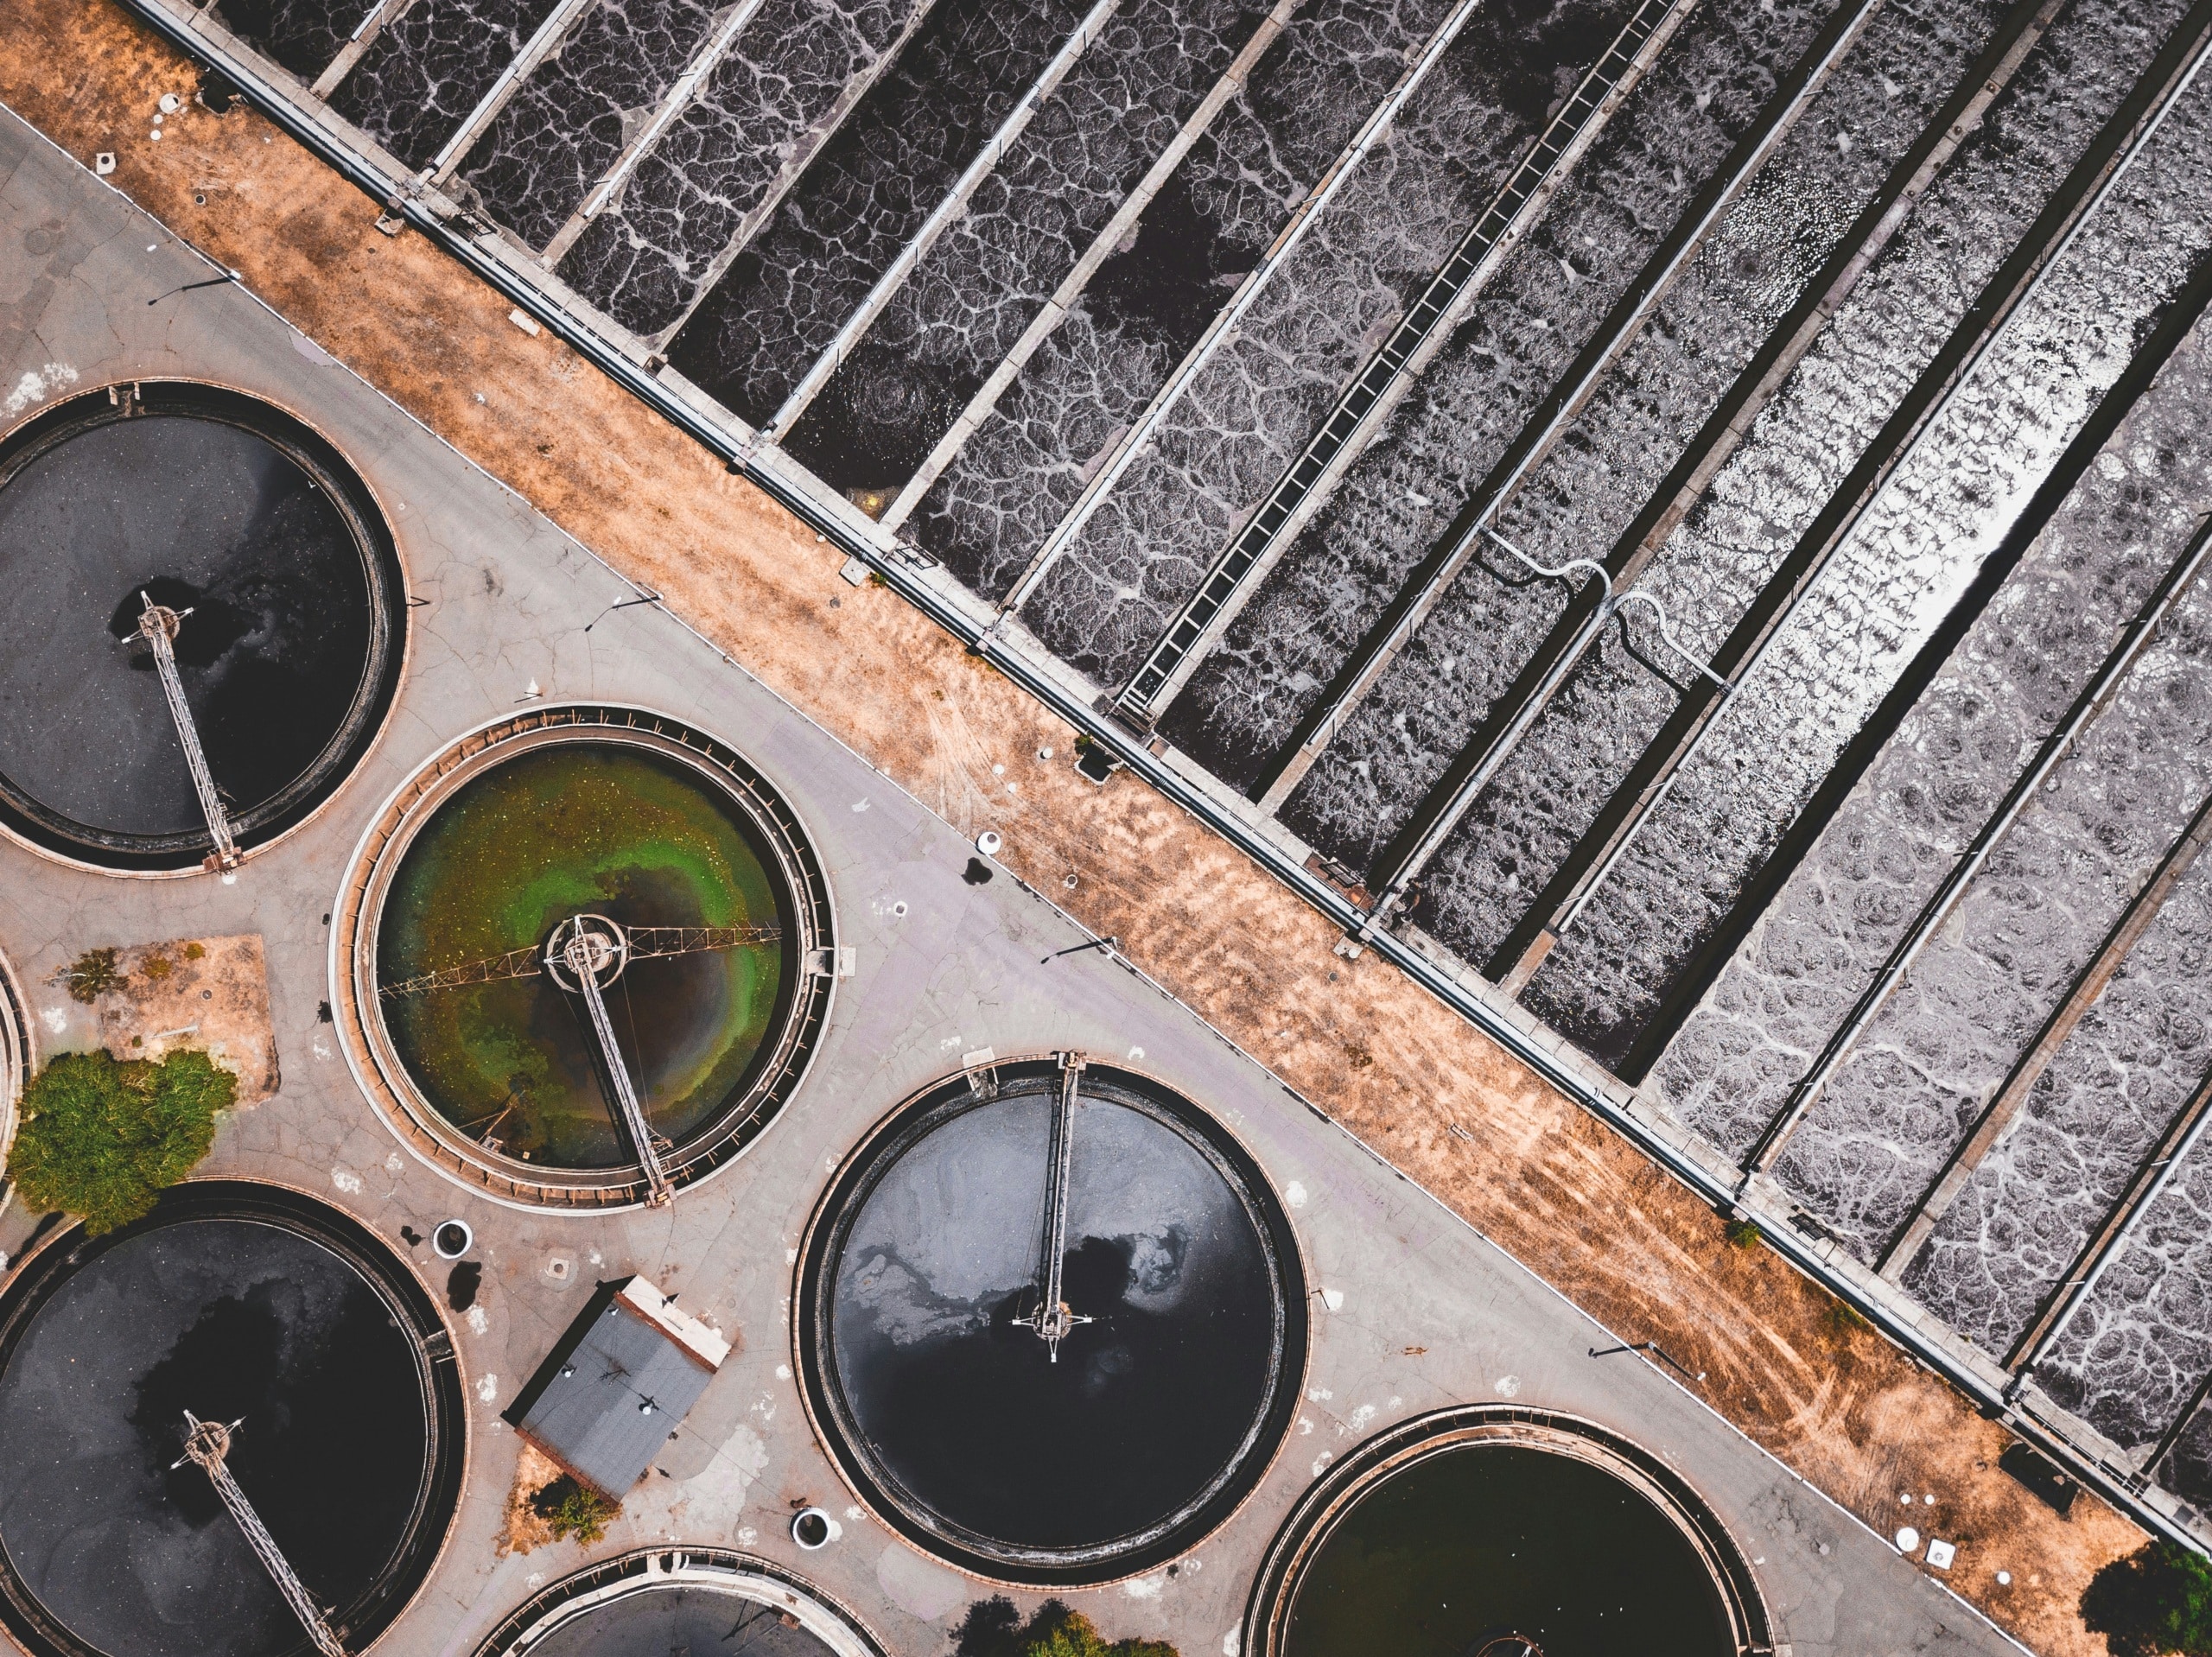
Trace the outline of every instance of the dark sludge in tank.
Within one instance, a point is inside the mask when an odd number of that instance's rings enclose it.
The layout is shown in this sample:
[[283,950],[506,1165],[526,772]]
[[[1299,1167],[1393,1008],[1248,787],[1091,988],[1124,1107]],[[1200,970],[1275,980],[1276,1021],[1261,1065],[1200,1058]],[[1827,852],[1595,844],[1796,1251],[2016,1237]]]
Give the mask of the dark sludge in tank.
[[624,1596],[567,1623],[531,1649],[541,1657],[665,1657],[669,1652],[705,1652],[733,1647],[753,1657],[832,1657],[833,1648],[776,1607],[693,1587],[675,1586]]
[[[434,1564],[458,1499],[465,1456],[465,1397],[447,1334],[426,1292],[372,1235],[332,1208],[280,1189],[239,1182],[198,1182],[171,1190],[149,1218],[97,1239],[66,1233],[25,1263],[0,1301],[0,1622],[32,1657],[289,1657],[317,1647],[217,1482],[226,1476],[334,1638],[360,1651],[403,1611]],[[188,1454],[188,1413],[222,1440],[214,1467]]]
[[852,1618],[797,1576],[762,1559],[724,1548],[646,1548],[589,1566],[543,1590],[515,1613],[479,1647],[475,1657],[668,1657],[668,1654],[717,1652],[745,1657],[882,1657],[881,1649]]
[[1742,1556],[1696,1495],[1649,1453],[1573,1419],[1492,1405],[1402,1425],[1353,1452],[1310,1493],[1280,1538],[1255,1590],[1254,1657],[1345,1657],[1387,1649],[1400,1657],[1609,1657],[1629,1649],[1654,1657],[1726,1657],[1765,1646],[1765,1616]]
[[761,1089],[788,1060],[804,940],[790,874],[798,848],[770,843],[778,825],[758,817],[726,779],[680,754],[588,733],[499,752],[437,803],[406,843],[380,902],[374,948],[375,1010],[399,1063],[450,1140],[473,1155],[550,1171],[644,1171],[655,1196],[683,1181],[694,1149],[760,1101]]
[[1110,1065],[1042,1057],[940,1082],[885,1124],[848,1165],[815,1220],[802,1269],[799,1332],[810,1403],[848,1474],[882,1513],[922,1545],[982,1575],[1044,1584],[1109,1580],[1175,1556],[1224,1519],[1265,1471],[1294,1408],[1306,1351],[1305,1286],[1292,1233],[1257,1167],[1200,1109],[1157,1082]]
[[[0,575],[18,625],[0,652],[0,820],[34,843],[80,861],[123,869],[181,869],[255,847],[302,820],[339,786],[372,742],[394,693],[403,661],[405,603],[402,573],[385,518],[357,473],[328,443],[288,415],[253,398],[203,384],[149,381],[91,392],[57,405],[0,442]],[[194,746],[204,758],[205,778],[195,778]]]

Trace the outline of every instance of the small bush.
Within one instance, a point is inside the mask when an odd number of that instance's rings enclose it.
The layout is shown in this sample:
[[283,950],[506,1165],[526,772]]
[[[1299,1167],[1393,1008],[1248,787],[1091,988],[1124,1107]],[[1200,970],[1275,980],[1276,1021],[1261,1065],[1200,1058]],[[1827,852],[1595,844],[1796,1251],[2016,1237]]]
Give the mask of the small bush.
[[1853,1331],[1872,1327],[1869,1321],[1855,1309],[1841,1299],[1832,1299],[1827,1310],[1826,1319],[1831,1331],[1839,1336],[1847,1335]]
[[973,1603],[956,1634],[955,1657],[1179,1657],[1174,1646],[1163,1642],[1129,1638],[1109,1644],[1086,1617],[1056,1599],[1046,1602],[1025,1625],[1013,1603],[1001,1596]]
[[66,985],[71,998],[84,1005],[91,1005],[102,994],[122,988],[128,980],[118,967],[118,950],[110,948],[86,951],[57,977],[59,981]]
[[587,1546],[601,1540],[607,1526],[620,1512],[620,1505],[579,1483],[574,1477],[563,1474],[539,1489],[531,1501],[533,1511],[548,1523],[556,1539],[574,1538]]
[[188,942],[183,947],[181,953],[187,961],[196,961],[204,957],[206,951],[202,945],[196,942]]
[[1756,1250],[1763,1241],[1763,1233],[1758,1225],[1747,1221],[1729,1221],[1725,1228],[1726,1239],[1732,1247],[1747,1252]]
[[41,1070],[23,1092],[22,1125],[9,1158],[8,1173],[34,1209],[79,1216],[95,1236],[140,1218],[152,1209],[162,1190],[185,1178],[212,1146],[215,1116],[235,1099],[237,1080],[197,1050],[178,1050],[156,1063],[141,1060],[118,1061],[104,1051],[60,1055]]
[[2113,1657],[2205,1657],[2212,1653],[2212,1561],[2174,1542],[2162,1540],[2147,1544],[2133,1555],[2108,1565],[2099,1571],[2082,1595],[2080,1607],[2083,1622],[2091,1631],[2103,1634]]
[[143,968],[147,977],[156,981],[166,979],[174,969],[174,964],[164,955],[157,954],[146,958],[143,964]]

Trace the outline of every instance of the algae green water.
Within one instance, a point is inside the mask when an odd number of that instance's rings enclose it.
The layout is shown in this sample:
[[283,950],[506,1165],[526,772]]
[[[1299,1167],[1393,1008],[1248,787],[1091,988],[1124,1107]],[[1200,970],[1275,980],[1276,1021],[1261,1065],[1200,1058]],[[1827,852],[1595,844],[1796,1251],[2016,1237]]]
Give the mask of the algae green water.
[[[543,746],[495,766],[461,786],[417,835],[396,872],[381,917],[377,975],[383,984],[542,944],[556,923],[583,911],[602,914],[626,926],[742,926],[777,923],[780,914],[768,858],[734,802],[690,767],[628,744],[581,741]],[[539,1165],[590,1170],[635,1161],[596,1073],[582,1005],[543,974],[385,1000],[385,1024],[402,1061],[433,1108],[466,1133]],[[779,1013],[787,978],[785,944],[771,943],[745,949],[633,961],[607,994],[616,1036],[652,1127],[678,1146],[711,1123],[741,1095]]]
[[1513,1633],[1532,1641],[1549,1657],[1729,1657],[1734,1649],[1711,1577],[1673,1522],[1641,1494],[1607,1471],[1565,1455],[1516,1445],[1477,1444],[1440,1451],[1395,1474],[1363,1496],[1324,1542],[1299,1586],[1286,1641],[1287,1657],[1475,1657],[1493,1637]]

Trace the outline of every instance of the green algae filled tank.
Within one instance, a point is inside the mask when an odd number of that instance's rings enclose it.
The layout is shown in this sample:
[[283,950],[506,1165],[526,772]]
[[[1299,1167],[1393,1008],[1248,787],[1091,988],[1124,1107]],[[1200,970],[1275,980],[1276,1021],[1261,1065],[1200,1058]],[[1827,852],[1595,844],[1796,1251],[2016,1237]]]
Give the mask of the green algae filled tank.
[[[533,712],[442,755],[387,809],[357,901],[348,900],[338,936],[353,952],[353,1008],[375,1069],[371,1093],[421,1148],[506,1197],[595,1207],[652,1198],[655,1165],[676,1188],[740,1152],[790,1097],[827,1007],[830,922],[826,883],[792,813],[734,752],[674,721],[629,709],[567,708]],[[618,946],[590,997],[547,955],[582,917]],[[645,1156],[622,1099],[632,1096],[653,1155]]]

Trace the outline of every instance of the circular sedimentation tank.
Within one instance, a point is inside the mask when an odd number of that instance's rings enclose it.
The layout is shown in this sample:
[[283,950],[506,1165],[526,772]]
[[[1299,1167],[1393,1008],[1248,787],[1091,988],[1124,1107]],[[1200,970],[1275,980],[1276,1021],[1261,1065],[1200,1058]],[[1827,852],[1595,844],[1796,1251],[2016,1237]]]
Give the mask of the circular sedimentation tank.
[[802,1257],[795,1315],[808,1408],[851,1484],[876,1511],[921,1546],[988,1578],[1042,1585],[1099,1583],[1142,1571],[1185,1551],[1227,1517],[1266,1470],[1294,1413],[1306,1352],[1306,1286],[1293,1233],[1255,1162],[1198,1106],[1152,1078],[1093,1060],[1071,1070],[1061,1056],[1007,1062],[945,1079],[900,1108],[850,1158],[816,1214]]
[[272,1186],[207,1181],[174,1189],[147,1219],[99,1238],[66,1233],[25,1262],[0,1300],[0,1621],[33,1657],[282,1657],[313,1652],[308,1635],[200,1467],[182,1457],[188,1412],[207,1421],[235,1424],[226,1464],[274,1541],[349,1650],[361,1652],[402,1612],[435,1563],[458,1501],[465,1462],[466,1397],[435,1305],[406,1267],[361,1226],[323,1203]]
[[853,1616],[799,1577],[769,1562],[729,1550],[689,1547],[640,1549],[595,1565],[550,1585],[518,1609],[477,1650],[476,1657],[664,1657],[671,1653],[742,1652],[746,1657],[886,1657],[883,1651]]
[[1396,1657],[1605,1657],[1630,1649],[1652,1657],[1738,1657],[1769,1646],[1767,1616],[1748,1565],[1717,1518],[1686,1482],[1650,1453],[1591,1422],[1554,1413],[1488,1405],[1447,1411],[1408,1421],[1358,1447],[1310,1490],[1280,1532],[1257,1578],[1242,1647],[1256,1657],[1351,1657],[1388,1649]]
[[[359,1033],[372,1095],[410,1140],[439,1165],[504,1198],[566,1206],[625,1206],[700,1178],[741,1152],[781,1108],[811,1055],[833,981],[816,968],[832,932],[827,886],[797,819],[776,792],[732,750],[672,720],[624,708],[549,708],[468,738],[404,786],[369,837],[366,874],[348,886],[334,946],[349,951],[350,1032]],[[583,948],[594,992],[588,996],[568,946]],[[650,1165],[633,1130],[626,1093],[652,1147]]]
[[0,824],[32,845],[79,863],[124,871],[167,872],[199,868],[216,846],[143,619],[149,603],[178,617],[172,644],[179,688],[235,844],[248,852],[302,822],[338,788],[373,742],[403,669],[405,606],[402,571],[385,517],[359,474],[327,441],[284,411],[245,395],[200,384],[148,381],[90,392],[53,407],[0,441],[0,571],[16,620],[0,650]]

